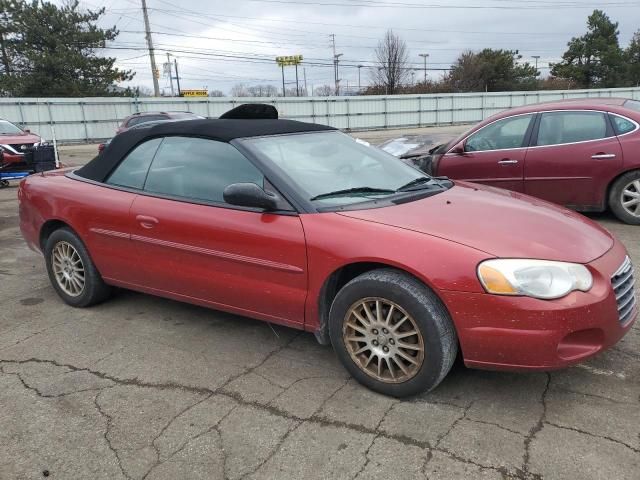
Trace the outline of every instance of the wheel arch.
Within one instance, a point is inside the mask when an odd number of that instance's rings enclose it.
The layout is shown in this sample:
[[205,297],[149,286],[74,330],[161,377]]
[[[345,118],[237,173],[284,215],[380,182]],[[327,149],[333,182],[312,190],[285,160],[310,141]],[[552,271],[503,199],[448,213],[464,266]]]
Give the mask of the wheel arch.
[[610,200],[609,202],[611,192],[613,185],[617,182],[619,178],[628,173],[636,171],[640,171],[640,165],[634,165],[623,171],[619,173],[608,182],[606,190],[604,210],[610,207]]
[[329,311],[334,300],[339,290],[350,281],[360,275],[373,270],[384,269],[392,269],[408,275],[412,277],[430,289],[435,292],[434,288],[424,279],[407,269],[401,266],[379,261],[355,261],[340,266],[327,276],[321,288],[317,299],[318,317],[319,326],[315,333],[316,338],[321,345],[329,345],[330,341],[328,329]]
[[66,222],[62,220],[55,218],[57,219],[50,219],[43,223],[40,229],[39,236],[39,245],[42,252],[44,252],[46,243],[50,235],[55,231],[62,228],[67,228],[70,230],[80,238],[76,230],[70,225]]

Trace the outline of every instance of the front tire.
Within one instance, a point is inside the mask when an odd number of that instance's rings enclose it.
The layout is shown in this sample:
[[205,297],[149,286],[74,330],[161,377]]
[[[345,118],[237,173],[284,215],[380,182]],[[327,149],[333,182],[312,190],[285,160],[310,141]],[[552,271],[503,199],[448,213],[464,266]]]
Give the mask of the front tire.
[[640,225],[640,170],[635,170],[624,174],[615,181],[610,190],[609,199],[609,206],[616,217],[627,224]]
[[76,234],[67,228],[62,228],[53,232],[47,239],[44,251],[47,270],[51,283],[58,294],[66,303],[74,307],[87,307],[102,302],[110,296],[111,288],[103,280],[92,261],[85,246]]
[[446,309],[437,296],[425,285],[413,277],[403,272],[391,269],[381,269],[364,273],[347,283],[337,294],[330,309],[329,330],[332,344],[345,368],[361,383],[371,389],[383,394],[398,397],[409,396],[434,389],[444,378],[451,368],[457,355],[458,343],[454,327]]

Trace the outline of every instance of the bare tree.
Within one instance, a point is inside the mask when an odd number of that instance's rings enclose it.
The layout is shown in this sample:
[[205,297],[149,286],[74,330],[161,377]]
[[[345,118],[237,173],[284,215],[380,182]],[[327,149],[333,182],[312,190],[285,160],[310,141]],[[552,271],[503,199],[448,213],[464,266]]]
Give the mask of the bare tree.
[[314,90],[314,95],[317,96],[331,96],[335,94],[334,89],[335,88],[329,85],[321,85],[323,86],[316,87]]
[[236,97],[246,97],[250,95],[250,94],[247,88],[244,84],[240,83],[239,83],[235,85],[234,85],[231,90],[231,96]]
[[142,97],[149,97],[153,95],[153,90],[150,88],[146,86],[141,85],[139,86],[133,87],[132,89],[136,94],[137,96]]
[[278,90],[275,86],[268,84],[261,84],[257,85],[251,86],[247,89],[250,96],[259,97],[273,97],[278,96]]
[[209,97],[223,97],[226,95],[220,90],[213,90],[209,92]]
[[387,94],[393,94],[398,93],[409,76],[408,59],[407,43],[392,31],[392,30],[388,30],[385,35],[384,39],[379,42],[375,50],[376,60],[378,68],[373,70],[373,77],[374,83],[384,87]]

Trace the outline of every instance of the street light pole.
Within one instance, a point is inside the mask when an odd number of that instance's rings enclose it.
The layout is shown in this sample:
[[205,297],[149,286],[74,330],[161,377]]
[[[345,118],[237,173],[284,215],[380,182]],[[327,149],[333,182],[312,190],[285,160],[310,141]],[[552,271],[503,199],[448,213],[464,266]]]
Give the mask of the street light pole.
[[425,53],[420,53],[419,56],[423,58],[424,64],[424,82],[426,85],[427,81],[427,59],[429,56],[429,54]]
[[181,93],[180,82],[178,70],[178,66],[177,59],[174,58],[175,72],[176,76],[177,88],[178,95],[179,97],[182,96]]
[[358,90],[360,93],[361,89],[361,69],[363,66],[364,65],[359,65],[357,66],[358,70]]
[[283,97],[286,97],[285,81],[284,72],[284,64],[281,64],[282,74],[282,81]]
[[173,84],[172,73],[172,67],[170,59],[170,53],[166,52],[167,57],[166,70],[167,71],[170,83],[170,89],[172,98],[173,97],[175,96]]

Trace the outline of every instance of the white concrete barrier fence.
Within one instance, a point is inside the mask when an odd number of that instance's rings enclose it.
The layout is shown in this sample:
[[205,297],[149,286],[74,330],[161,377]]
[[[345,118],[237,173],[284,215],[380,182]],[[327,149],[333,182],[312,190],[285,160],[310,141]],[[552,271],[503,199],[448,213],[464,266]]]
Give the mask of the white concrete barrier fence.
[[81,98],[0,98],[0,117],[21,124],[50,140],[54,131],[58,142],[71,143],[93,142],[112,137],[117,126],[124,117],[139,111],[188,111],[204,116],[214,118],[242,103],[270,103],[278,109],[282,118],[325,124],[346,130],[365,130],[448,125],[474,123],[500,111],[513,107],[540,102],[587,97],[620,97],[640,99],[640,87],[631,88],[548,91],[372,96],[326,97],[283,97],[270,98],[240,97],[178,98],[160,97],[129,98],[113,97]]

